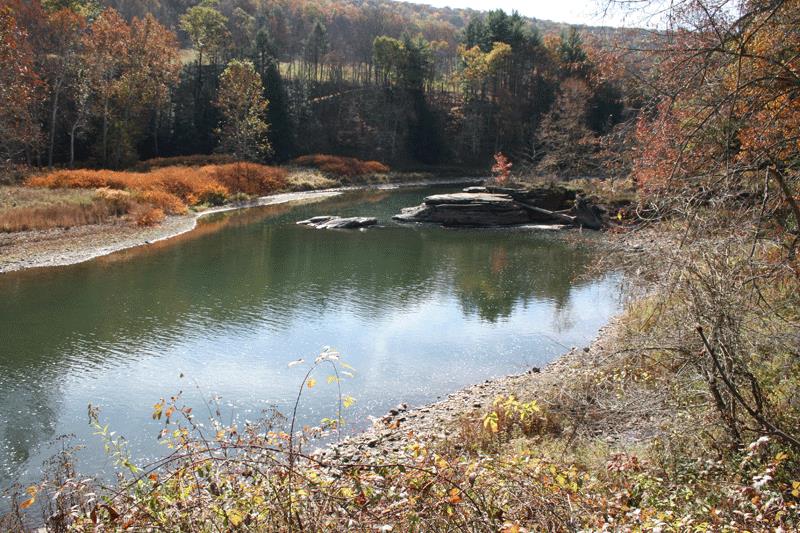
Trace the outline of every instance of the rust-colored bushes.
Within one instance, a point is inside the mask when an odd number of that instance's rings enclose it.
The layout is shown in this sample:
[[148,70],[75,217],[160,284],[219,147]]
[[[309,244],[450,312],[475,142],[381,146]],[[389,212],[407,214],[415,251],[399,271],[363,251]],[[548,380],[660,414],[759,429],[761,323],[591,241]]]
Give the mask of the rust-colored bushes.
[[287,171],[282,168],[249,163],[232,163],[232,164],[208,166],[200,168],[215,180],[225,186],[231,191],[258,196],[270,194],[286,186]]
[[316,168],[326,173],[340,177],[349,178],[363,175],[388,173],[390,171],[389,167],[384,164],[377,161],[365,161],[354,158],[321,154],[315,154],[298,157],[291,162],[296,165]]

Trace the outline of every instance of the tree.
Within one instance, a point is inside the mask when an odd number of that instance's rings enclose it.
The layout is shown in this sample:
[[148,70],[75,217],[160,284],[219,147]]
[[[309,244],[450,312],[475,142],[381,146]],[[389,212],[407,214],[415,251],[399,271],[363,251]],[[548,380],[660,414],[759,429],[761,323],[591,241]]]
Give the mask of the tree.
[[37,100],[41,81],[34,70],[32,53],[28,46],[25,32],[19,28],[12,12],[9,8],[0,8],[0,64],[4,65],[0,70],[0,159],[14,161],[23,155],[30,163],[30,150],[38,143],[39,133],[34,114],[34,107]]
[[153,16],[149,14],[142,19],[134,18],[131,24],[130,41],[128,53],[127,71],[123,79],[126,92],[130,97],[125,105],[127,109],[144,111],[140,115],[145,119],[149,119],[152,125],[154,156],[159,154],[158,135],[162,113],[169,103],[171,89],[177,84],[180,73],[179,47],[175,34],[157,22]]
[[305,48],[306,58],[313,66],[313,79],[318,82],[319,76],[318,71],[319,67],[323,60],[323,56],[328,52],[329,45],[326,27],[320,21],[316,21],[309,35],[306,40]]
[[373,42],[373,59],[377,73],[382,79],[383,84],[387,86],[398,79],[399,74],[399,70],[403,61],[404,46],[402,41],[383,35],[375,38]]
[[583,72],[588,57],[583,47],[583,40],[579,32],[575,27],[571,27],[569,32],[561,32],[557,50],[559,60],[563,67],[569,72]]
[[109,8],[103,11],[93,23],[84,39],[87,66],[90,68],[90,75],[97,97],[98,112],[101,116],[100,157],[104,165],[108,165],[108,137],[112,98],[116,90],[116,85],[123,72],[125,61],[128,55],[127,46],[130,40],[130,28],[114,9]]
[[189,8],[180,20],[180,28],[188,34],[197,55],[196,95],[198,99],[202,84],[202,68],[204,55],[210,57],[213,65],[215,57],[224,46],[228,36],[227,25],[228,19],[216,9],[217,0],[204,0],[199,4]]
[[242,159],[256,161],[270,155],[271,149],[267,136],[269,127],[265,117],[269,103],[263,95],[264,87],[251,61],[232,60],[221,75],[219,92],[215,104],[220,109],[222,117],[218,131],[221,150]]
[[[712,442],[719,449],[742,451],[753,440],[766,436],[774,443],[800,450],[800,410],[794,400],[800,393],[797,334],[800,287],[800,156],[800,32],[800,3],[793,1],[743,1],[731,6],[704,0],[669,5],[665,18],[673,23],[662,44],[653,54],[657,67],[653,87],[656,92],[647,110],[640,116],[637,131],[638,152],[633,171],[649,218],[670,217],[670,224],[681,224],[679,246],[654,248],[658,260],[642,274],[665,287],[661,315],[648,318],[651,324],[672,318],[658,336],[636,340],[641,345],[670,346],[676,360],[662,362],[674,368],[691,368],[694,374],[685,382],[686,395],[712,407],[701,416],[716,421]],[[705,398],[698,397],[696,383],[705,383]]]
[[538,166],[538,171],[561,178],[572,177],[584,177],[595,172],[596,166],[593,157],[596,148],[596,137],[586,124],[589,90],[585,82],[575,77],[565,81],[561,87],[561,92],[551,110],[545,117],[540,127],[538,140],[544,155]]
[[48,146],[48,166],[52,166],[61,98],[71,79],[81,67],[80,58],[83,42],[82,37],[87,21],[83,16],[67,8],[63,8],[50,14],[48,18],[49,36],[45,58],[44,68],[45,76],[50,92],[50,108]]

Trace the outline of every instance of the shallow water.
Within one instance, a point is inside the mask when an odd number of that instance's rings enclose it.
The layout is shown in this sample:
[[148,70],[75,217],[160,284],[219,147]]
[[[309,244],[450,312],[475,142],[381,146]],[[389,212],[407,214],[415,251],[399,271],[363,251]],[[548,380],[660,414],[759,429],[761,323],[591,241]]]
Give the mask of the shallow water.
[[[79,469],[89,473],[107,472],[111,465],[87,422],[87,404],[101,407],[101,418],[129,440],[134,457],[141,461],[164,452],[155,439],[161,426],[149,416],[157,399],[183,391],[183,397],[199,414],[205,400],[219,395],[225,420],[255,419],[271,405],[288,412],[306,369],[286,365],[297,358],[313,359],[323,345],[333,345],[356,370],[354,378],[343,381],[343,392],[357,399],[346,415],[351,432],[367,426],[369,415],[379,416],[398,403],[424,404],[471,383],[545,364],[570,347],[585,345],[618,309],[615,276],[584,277],[592,254],[565,242],[560,236],[521,230],[462,230],[392,224],[389,217],[402,207],[418,204],[424,196],[453,189],[423,189],[357,192],[307,205],[270,207],[211,217],[190,234],[144,248],[130,250],[74,266],[0,275],[0,488],[38,477],[42,463],[58,446],[56,436],[73,433],[72,442],[84,446],[79,455]],[[320,371],[316,388],[305,391],[299,421],[313,424],[336,413],[336,388],[324,380],[329,372]],[[293,224],[297,220],[320,214],[376,216],[386,225],[364,231],[319,231]]]

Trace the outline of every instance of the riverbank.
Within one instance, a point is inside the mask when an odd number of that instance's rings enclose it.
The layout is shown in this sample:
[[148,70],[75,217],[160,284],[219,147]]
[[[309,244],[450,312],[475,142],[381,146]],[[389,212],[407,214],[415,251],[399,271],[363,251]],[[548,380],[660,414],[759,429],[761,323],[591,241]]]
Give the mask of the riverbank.
[[[513,395],[519,398],[538,398],[551,411],[560,408],[554,401],[553,392],[562,388],[565,383],[578,382],[595,371],[615,352],[619,350],[619,338],[622,328],[622,319],[618,316],[599,330],[594,340],[586,347],[573,347],[543,368],[533,367],[523,372],[486,380],[451,393],[438,402],[412,407],[402,403],[374,422],[371,428],[316,451],[315,455],[321,462],[365,464],[408,460],[413,451],[408,444],[421,441],[431,448],[445,447],[464,453],[466,444],[458,430],[465,420],[482,420],[485,413],[491,409],[495,398]],[[614,432],[607,435],[609,444],[624,439],[626,445],[632,445],[645,436],[631,427],[624,428],[617,425]]]
[[352,191],[372,189],[387,189],[468,183],[481,180],[474,178],[436,180],[432,179],[420,180],[418,175],[411,175],[403,182],[401,176],[395,176],[391,182],[343,186],[314,190],[287,192],[261,197],[254,200],[191,212],[186,215],[170,216],[156,226],[138,226],[118,220],[108,223],[43,230],[8,233],[0,233],[0,274],[10,272],[45,267],[67,266],[135,247],[148,245],[182,235],[195,229],[200,218],[215,214],[243,209],[290,203],[300,203],[317,201]]

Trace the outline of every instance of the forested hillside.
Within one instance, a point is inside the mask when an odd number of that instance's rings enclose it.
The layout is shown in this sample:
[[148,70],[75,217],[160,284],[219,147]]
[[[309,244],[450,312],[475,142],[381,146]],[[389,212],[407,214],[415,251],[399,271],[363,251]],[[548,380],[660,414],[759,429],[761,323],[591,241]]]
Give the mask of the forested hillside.
[[[644,32],[591,28],[573,28],[496,11],[482,13],[387,1],[225,0],[182,1],[2,0],[2,62],[18,67],[5,72],[0,149],[4,160],[33,164],[125,168],[145,158],[223,151],[246,159],[283,161],[307,153],[331,153],[385,161],[405,168],[424,165],[485,166],[494,152],[503,151],[540,173],[566,176],[607,174],[620,140],[617,125],[634,116],[642,99],[639,59],[620,53],[622,42],[643,42]],[[219,80],[227,65],[236,60],[255,71],[267,102],[259,149],[238,153],[226,139]]]

